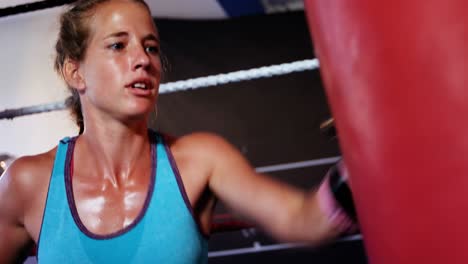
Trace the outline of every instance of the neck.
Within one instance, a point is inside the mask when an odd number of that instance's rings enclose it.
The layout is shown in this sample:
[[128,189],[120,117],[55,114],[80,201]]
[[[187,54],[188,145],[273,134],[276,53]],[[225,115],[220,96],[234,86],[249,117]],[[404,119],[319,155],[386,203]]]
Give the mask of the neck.
[[80,160],[87,161],[82,164],[93,164],[94,175],[98,177],[102,177],[116,187],[129,181],[132,176],[137,166],[151,167],[151,145],[148,135],[148,128],[145,122],[140,122],[139,125],[128,126],[121,123],[95,125],[99,123],[91,122],[91,125],[85,126],[85,131],[77,140],[75,154]]

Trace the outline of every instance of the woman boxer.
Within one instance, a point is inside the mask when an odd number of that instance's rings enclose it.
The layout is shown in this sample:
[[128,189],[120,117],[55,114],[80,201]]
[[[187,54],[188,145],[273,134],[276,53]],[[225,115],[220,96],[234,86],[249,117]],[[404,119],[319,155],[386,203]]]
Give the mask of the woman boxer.
[[250,219],[280,240],[306,242],[315,244],[331,239],[353,227],[353,223],[333,199],[329,183],[325,182],[318,192],[306,193],[258,174],[254,170],[236,149],[219,136],[207,133],[194,133],[178,138],[170,138],[148,129],[147,120],[156,103],[162,71],[159,49],[159,36],[148,7],[143,0],[79,0],[62,17],[56,52],[55,67],[73,94],[69,100],[80,128],[79,136],[61,140],[57,147],[42,154],[20,158],[12,164],[0,181],[0,263],[11,263],[19,260],[33,243],[38,243],[38,259],[40,263],[182,263],[205,263],[207,259],[207,244],[215,200],[220,199],[229,207]]

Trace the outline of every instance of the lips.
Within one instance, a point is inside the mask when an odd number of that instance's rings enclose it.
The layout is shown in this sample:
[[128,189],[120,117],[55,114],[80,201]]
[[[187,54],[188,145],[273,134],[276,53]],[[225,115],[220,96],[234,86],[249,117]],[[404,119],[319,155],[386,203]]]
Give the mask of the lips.
[[138,78],[133,80],[124,87],[127,88],[130,93],[136,96],[142,96],[146,97],[155,95],[153,91],[155,87],[154,83],[148,78]]
[[139,78],[141,79],[136,79],[131,82],[127,85],[124,87],[132,89],[148,90],[152,90],[154,87],[154,86],[150,79],[146,78]]

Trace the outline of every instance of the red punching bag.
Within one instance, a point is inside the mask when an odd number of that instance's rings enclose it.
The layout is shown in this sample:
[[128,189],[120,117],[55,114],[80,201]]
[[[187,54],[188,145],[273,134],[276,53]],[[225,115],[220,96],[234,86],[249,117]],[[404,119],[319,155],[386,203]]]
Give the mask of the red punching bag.
[[350,170],[350,178],[366,249],[370,263],[384,264],[449,263],[468,263],[468,33],[468,0],[398,0],[386,1],[364,0],[305,0],[306,12],[317,55],[321,63],[321,71],[332,112],[335,118],[343,156]]

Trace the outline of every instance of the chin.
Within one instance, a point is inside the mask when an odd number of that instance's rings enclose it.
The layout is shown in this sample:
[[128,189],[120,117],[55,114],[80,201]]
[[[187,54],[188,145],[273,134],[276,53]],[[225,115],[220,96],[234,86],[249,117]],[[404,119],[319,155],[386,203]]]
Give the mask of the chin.
[[121,111],[119,114],[120,118],[118,119],[126,120],[134,122],[134,121],[143,120],[141,121],[148,119],[150,115],[153,108],[141,108],[139,109],[133,109],[126,111]]
[[129,117],[138,118],[145,118],[150,116],[152,109],[152,108],[148,109],[143,109],[140,111],[132,111],[129,113],[128,114]]
[[155,104],[150,102],[143,102],[139,101],[141,102],[128,104],[127,103],[126,107],[122,107],[120,111],[119,111],[121,116],[123,119],[127,119],[127,118],[131,120],[140,119],[147,119],[155,109]]

